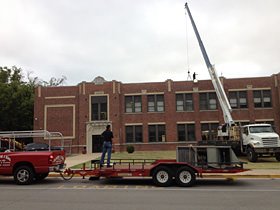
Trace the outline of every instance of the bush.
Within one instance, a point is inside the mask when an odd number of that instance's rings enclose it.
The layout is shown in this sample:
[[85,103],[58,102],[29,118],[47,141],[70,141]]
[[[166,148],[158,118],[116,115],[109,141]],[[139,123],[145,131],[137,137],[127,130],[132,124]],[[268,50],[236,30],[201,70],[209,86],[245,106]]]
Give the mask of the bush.
[[133,153],[135,150],[134,146],[130,145],[128,145],[127,148],[127,152],[129,153]]

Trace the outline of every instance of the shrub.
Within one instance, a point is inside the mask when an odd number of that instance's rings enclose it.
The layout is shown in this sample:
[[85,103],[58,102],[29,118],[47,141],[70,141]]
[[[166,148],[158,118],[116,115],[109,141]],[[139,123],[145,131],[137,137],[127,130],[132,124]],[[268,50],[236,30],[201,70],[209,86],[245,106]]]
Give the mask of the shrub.
[[130,145],[128,145],[126,149],[128,153],[133,153],[135,150],[134,146]]

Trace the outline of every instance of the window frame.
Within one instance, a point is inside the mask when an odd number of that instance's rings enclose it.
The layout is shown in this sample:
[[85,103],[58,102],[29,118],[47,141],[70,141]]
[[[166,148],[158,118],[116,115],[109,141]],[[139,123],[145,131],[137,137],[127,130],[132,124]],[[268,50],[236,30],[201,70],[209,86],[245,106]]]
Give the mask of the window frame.
[[[178,124],[177,125],[177,134],[178,142],[187,142],[196,141],[195,128],[195,124],[193,123],[180,123]],[[180,134],[179,126],[180,127],[184,128],[180,131],[183,132],[183,135]],[[193,134],[193,137],[190,138],[191,134]],[[183,138],[182,140],[180,137],[181,135]],[[192,131],[194,132],[191,132]]]
[[[184,111],[188,112],[190,111],[194,111],[193,94],[194,93],[177,93],[175,97],[176,99],[176,111]],[[179,96],[181,99],[182,100],[178,100]],[[181,107],[180,109],[177,107]],[[180,104],[178,103],[181,102]]]
[[[125,141],[127,143],[142,143],[143,141],[143,126],[141,125],[126,125],[125,128],[125,138],[126,136]],[[140,129],[141,130],[140,134],[141,132],[141,136],[140,139],[137,135],[137,129]],[[128,137],[128,129],[131,129],[132,131],[130,135],[133,135],[129,138]],[[129,141],[127,140],[129,139]],[[131,142],[130,140],[131,138]]]
[[[140,95],[128,95],[130,96],[125,96],[125,113],[141,113],[142,111],[142,96]],[[130,110],[132,111],[128,111],[128,109]],[[130,106],[127,105],[130,104]],[[139,103],[140,105],[137,104]]]
[[[229,91],[229,92],[228,96],[229,95],[228,99],[229,97],[229,102],[232,109],[247,109],[248,107],[248,96],[247,91]],[[246,103],[245,104],[241,102],[241,99],[245,99],[246,101]],[[234,107],[232,100],[232,99],[236,100],[235,105]],[[244,95],[246,97],[243,97],[243,93]]]
[[[272,108],[272,93],[270,89],[268,90],[253,90],[253,96],[254,108]],[[266,102],[265,98],[269,98],[269,100],[270,101]],[[268,93],[268,97],[267,95]]]
[[[203,93],[199,93],[199,107],[201,111],[207,111],[218,110],[217,97],[215,92],[201,92]],[[216,108],[211,108],[211,106],[213,106]],[[212,99],[213,100],[216,102],[213,103]],[[212,101],[212,104],[211,102]]]
[[[99,96],[95,95],[91,95],[90,98],[90,115],[91,113],[90,120],[93,121],[99,121],[108,120],[108,96],[104,95]],[[104,107],[106,109],[103,111]],[[97,112],[93,110],[95,110],[96,108]],[[96,98],[96,100],[93,99]],[[96,101],[98,102],[95,102]]]
[[[164,124],[151,124],[153,125],[148,125],[148,141],[149,143],[158,142],[166,142],[166,125]],[[153,128],[153,132],[154,134],[155,135],[151,136],[151,128]],[[154,140],[151,140],[151,138],[152,136]],[[162,137],[164,136],[164,141]]]
[[[148,95],[147,98],[147,111],[150,112],[165,112],[165,107],[164,94],[157,94],[153,95]],[[162,102],[162,106],[158,103]],[[160,99],[161,97],[162,99],[162,100]],[[162,110],[159,109],[162,108]],[[151,103],[152,105],[149,104]]]

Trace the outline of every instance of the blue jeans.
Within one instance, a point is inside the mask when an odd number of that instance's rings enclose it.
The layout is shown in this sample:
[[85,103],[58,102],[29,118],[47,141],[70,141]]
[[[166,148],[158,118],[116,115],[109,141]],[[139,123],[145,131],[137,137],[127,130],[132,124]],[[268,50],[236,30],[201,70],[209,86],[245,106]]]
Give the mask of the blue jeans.
[[102,154],[100,162],[101,165],[105,164],[104,163],[104,159],[107,152],[107,165],[110,165],[111,154],[112,150],[112,143],[107,141],[104,141],[103,146]]

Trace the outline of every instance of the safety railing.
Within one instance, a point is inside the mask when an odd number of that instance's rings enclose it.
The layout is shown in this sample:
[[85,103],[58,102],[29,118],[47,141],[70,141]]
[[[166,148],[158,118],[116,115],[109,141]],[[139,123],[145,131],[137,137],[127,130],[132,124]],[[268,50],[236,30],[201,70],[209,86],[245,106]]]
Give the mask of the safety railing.
[[[133,166],[137,166],[138,169],[140,169],[144,170],[145,168],[145,166],[150,165],[156,162],[156,159],[111,159],[112,168],[114,169],[119,166],[122,166],[129,170],[133,169]],[[100,167],[100,160],[92,160],[91,163],[91,168],[95,169]],[[104,161],[106,164],[106,159]]]
[[50,151],[51,149],[52,141],[57,140],[57,139],[60,140],[61,147],[63,148],[64,146],[64,141],[62,133],[58,132],[51,132],[44,130],[32,130],[28,131],[1,131],[0,134],[0,149],[1,147],[2,141],[8,141],[9,149],[8,147],[9,150],[14,149],[15,151],[16,145],[16,140],[14,139],[21,138],[43,138],[43,139],[48,141],[49,149]]

